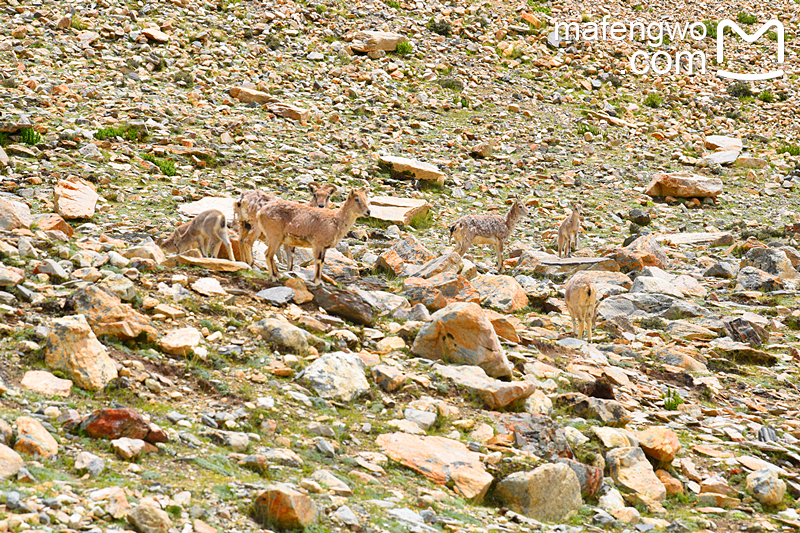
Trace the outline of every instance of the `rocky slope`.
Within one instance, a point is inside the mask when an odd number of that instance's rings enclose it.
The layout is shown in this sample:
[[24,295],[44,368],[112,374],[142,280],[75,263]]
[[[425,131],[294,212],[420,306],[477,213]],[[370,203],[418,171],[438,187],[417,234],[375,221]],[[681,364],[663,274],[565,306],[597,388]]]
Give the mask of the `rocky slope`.
[[[7,0],[0,8],[0,525],[1,531],[241,532],[262,530],[445,531],[619,530],[758,531],[800,527],[798,393],[798,225],[797,4],[789,1],[712,6],[691,2],[384,2],[100,1],[93,3]],[[268,283],[259,246],[254,269],[236,260],[165,255],[155,242],[204,209],[217,207],[230,217],[238,193],[255,187],[304,202],[313,181],[339,186],[337,206],[350,188],[369,186],[373,218],[359,220],[347,238],[326,256],[325,284],[312,286],[309,251],[296,250],[294,273]],[[751,33],[774,15],[785,25],[784,77],[741,85],[715,76],[715,22],[730,17]],[[448,246],[448,225],[466,213],[504,214],[517,197],[530,211],[506,244],[505,273],[495,273],[493,250],[475,245],[463,259]],[[572,41],[552,35],[556,22],[600,23],[606,15],[612,21],[703,23],[705,40]],[[563,282],[579,270],[592,277],[600,292],[594,343],[574,339],[563,297]],[[689,49],[707,54],[708,73],[633,74],[629,60],[639,50],[676,54]],[[724,67],[734,72],[771,69],[780,38],[775,31],[749,46],[730,37]],[[571,259],[554,255],[557,228],[576,200],[584,203],[580,247]]]

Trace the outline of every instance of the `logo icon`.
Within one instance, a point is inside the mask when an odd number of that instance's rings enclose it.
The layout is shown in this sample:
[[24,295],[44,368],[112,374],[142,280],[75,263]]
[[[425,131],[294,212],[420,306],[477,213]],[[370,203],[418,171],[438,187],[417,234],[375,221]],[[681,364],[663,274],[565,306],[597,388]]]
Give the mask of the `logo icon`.
[[[777,36],[777,50],[778,56],[777,61],[780,66],[784,61],[784,26],[779,20],[774,19],[767,22],[755,33],[750,35],[741,29],[738,24],[729,19],[725,19],[718,24],[717,29],[717,63],[720,64],[724,61],[724,29],[729,28],[745,41],[749,43],[753,43],[763,35],[771,28],[775,27],[775,32]],[[735,73],[725,70],[716,71],[718,76],[739,81],[758,81],[771,79],[781,77],[785,74],[781,68],[764,73],[750,74]]]

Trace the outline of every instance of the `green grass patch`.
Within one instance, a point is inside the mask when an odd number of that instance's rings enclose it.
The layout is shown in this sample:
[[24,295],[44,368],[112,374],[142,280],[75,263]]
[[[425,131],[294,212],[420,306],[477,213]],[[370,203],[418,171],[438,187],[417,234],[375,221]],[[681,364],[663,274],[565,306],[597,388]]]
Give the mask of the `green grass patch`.
[[20,138],[21,142],[27,145],[34,146],[40,144],[42,141],[42,136],[32,128],[23,128],[20,132]]
[[715,39],[717,36],[717,32],[718,22],[713,20],[706,20],[702,22],[706,29],[706,36]]
[[684,401],[674,389],[668,389],[666,393],[662,394],[662,397],[664,401],[664,409],[671,411],[677,411],[679,405],[685,403]]
[[156,165],[161,171],[164,175],[169,176],[173,176],[177,174],[175,162],[173,160],[165,159],[161,159],[156,157],[151,154],[143,153],[141,157],[146,161],[148,161]]
[[663,98],[659,94],[655,93],[650,93],[644,98],[643,103],[644,105],[653,108],[659,108],[663,103]]
[[744,24],[755,24],[758,20],[756,16],[744,11],[738,13],[737,18],[738,22]]
[[405,56],[412,53],[413,49],[412,44],[408,41],[403,41],[398,43],[396,49],[396,53],[401,56]]
[[601,132],[599,128],[591,124],[585,122],[581,122],[577,124],[576,130],[576,134],[581,135],[581,136],[588,132],[596,136],[601,134]]
[[547,15],[551,15],[552,13],[552,9],[548,6],[539,5],[535,5],[533,6],[532,7],[532,11],[537,12],[543,13]]
[[402,9],[401,8],[401,3],[396,0],[389,0],[387,3],[388,6],[398,10]]
[[752,98],[754,94],[748,83],[738,82],[727,86],[726,91],[729,95],[739,99]]
[[83,31],[87,29],[88,25],[83,21],[81,17],[77,15],[72,15],[70,25],[72,29],[79,31]]
[[445,20],[441,20],[437,21],[432,17],[427,24],[428,29],[433,32],[443,36],[449,36],[452,31],[452,26],[450,22]]
[[[124,126],[101,128],[94,135],[97,140],[113,139],[119,137],[127,141],[134,142],[140,139],[140,134],[138,130],[131,126],[127,125],[122,125]],[[147,135],[141,135],[142,141]]]
[[800,155],[800,145],[791,144],[787,143],[782,144],[777,150],[778,154],[786,153],[792,156],[796,156]]
[[769,90],[765,90],[758,95],[758,99],[766,103],[771,103],[775,101],[775,98],[773,94]]

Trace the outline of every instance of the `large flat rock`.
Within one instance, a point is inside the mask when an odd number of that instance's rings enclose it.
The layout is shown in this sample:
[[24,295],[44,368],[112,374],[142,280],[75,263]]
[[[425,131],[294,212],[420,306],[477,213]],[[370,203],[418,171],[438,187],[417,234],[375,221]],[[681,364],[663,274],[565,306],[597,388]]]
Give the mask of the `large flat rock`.
[[420,473],[440,485],[451,484],[455,492],[467,499],[478,501],[482,499],[494,479],[484,468],[480,454],[470,451],[462,442],[438,436],[417,436],[405,433],[386,433],[378,436],[376,442],[390,458]]
[[409,158],[397,156],[381,156],[378,161],[383,165],[398,173],[402,174],[406,173],[419,180],[434,180],[443,185],[445,177],[444,173],[440,170],[435,165]]
[[692,233],[662,234],[656,235],[656,241],[664,244],[687,245],[709,245],[714,246],[729,245],[733,244],[734,240],[733,235],[728,232],[696,232]]
[[717,178],[712,178],[687,172],[675,172],[673,173],[658,173],[654,174],[651,181],[645,190],[645,194],[655,197],[668,196],[686,198],[696,198],[715,197],[723,192],[723,183],[721,179]]
[[370,197],[370,203],[371,217],[394,223],[409,225],[414,218],[424,216],[432,206],[427,201],[420,199],[389,197]]

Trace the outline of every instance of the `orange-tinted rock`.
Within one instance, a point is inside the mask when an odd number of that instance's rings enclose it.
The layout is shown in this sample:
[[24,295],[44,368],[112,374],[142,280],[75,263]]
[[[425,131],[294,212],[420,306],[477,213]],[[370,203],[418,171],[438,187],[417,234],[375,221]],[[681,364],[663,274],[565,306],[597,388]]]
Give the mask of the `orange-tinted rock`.
[[4,444],[0,443],[0,480],[6,479],[17,474],[24,465],[24,461],[18,453]]
[[648,266],[658,266],[660,263],[654,255],[644,252],[631,250],[626,248],[621,248],[604,253],[604,255],[616,261],[620,268],[621,272],[632,272],[639,271]]
[[684,493],[684,489],[682,483],[677,479],[672,476],[666,470],[660,469],[655,472],[655,474],[664,486],[668,497]]
[[650,196],[667,196],[687,198],[694,198],[715,197],[722,193],[723,189],[723,183],[721,179],[708,177],[695,174],[688,172],[676,172],[672,173],[658,173],[654,174],[651,181],[646,188],[645,193]]
[[616,485],[639,495],[658,501],[663,500],[667,494],[664,486],[656,476],[651,465],[647,460],[641,448],[637,447],[623,447],[610,450],[606,456],[606,460],[609,472]]
[[439,485],[452,484],[454,491],[465,498],[476,501],[481,500],[492,483],[493,477],[485,470],[479,454],[471,451],[462,443],[442,437],[430,436],[417,436],[404,433],[381,434],[375,441],[390,458],[420,473]]
[[118,297],[107,292],[95,285],[91,285],[75,291],[70,299],[76,311],[85,316],[95,335],[108,335],[123,339],[133,339],[141,336],[148,341],[156,340],[158,334],[156,329],[151,325],[149,319],[132,308],[130,304],[123,304]]
[[535,384],[529,380],[511,381],[504,381],[488,377],[482,368],[475,366],[451,366],[435,364],[434,370],[459,385],[478,396],[486,405],[490,409],[495,410],[504,408],[528,397],[535,391]]
[[655,426],[636,433],[640,443],[640,445],[646,454],[657,461],[667,463],[672,461],[677,453],[681,449],[681,445],[675,432],[665,427]]
[[71,394],[72,381],[58,378],[49,372],[45,371],[27,371],[21,382],[21,386],[29,390],[49,396],[56,396],[67,397]]
[[53,319],[47,342],[47,349],[45,362],[48,367],[62,371],[75,384],[85,390],[95,390],[102,389],[108,382],[117,377],[116,365],[107,353],[104,346],[99,342],[83,314]]
[[255,499],[253,511],[254,518],[260,523],[283,530],[301,529],[309,526],[317,522],[318,514],[316,505],[309,497],[287,485],[271,485]]
[[649,264],[645,266],[654,266],[664,269],[668,263],[668,259],[663,249],[659,244],[655,234],[641,236],[625,247],[629,250],[636,252],[640,252],[645,255],[640,256],[644,259],[652,260],[646,255],[648,254],[655,258],[656,264],[652,265]]
[[56,230],[61,231],[70,237],[73,235],[74,231],[72,227],[60,215],[54,214],[48,214],[40,216],[36,220],[39,229],[43,231]]
[[508,340],[515,343],[519,343],[520,341],[515,325],[515,319],[518,323],[518,319],[499,313],[490,309],[485,309],[484,313],[490,321],[498,337]]
[[471,280],[471,286],[479,293],[482,306],[493,308],[501,312],[510,313],[516,312],[528,305],[529,301],[524,289],[520,285],[513,277],[504,275],[482,275]]
[[101,409],[94,412],[82,421],[80,427],[88,435],[93,438],[100,438],[113,440],[125,437],[144,440],[148,437],[150,430],[150,424],[143,416],[133,409],[125,408],[121,409]]
[[407,278],[403,284],[404,287],[401,295],[409,300],[409,302],[412,306],[421,303],[431,312],[435,312],[447,306],[447,300],[441,291],[430,285],[429,281],[421,278]]
[[94,185],[87,181],[75,176],[71,176],[64,180],[60,180],[55,187],[54,191],[56,208],[59,215],[66,219],[79,219],[90,218],[94,215],[96,204],[99,198]]
[[294,289],[294,295],[293,299],[295,303],[299,305],[312,301],[314,296],[307,288],[305,283],[302,279],[296,278],[291,278],[284,284],[288,287]]
[[38,455],[44,457],[52,457],[58,453],[58,444],[51,434],[47,431],[37,419],[23,416],[18,418],[15,422],[17,430],[17,439],[14,447],[15,451],[32,455]]
[[414,355],[435,360],[443,359],[448,362],[480,366],[490,377],[510,377],[512,367],[500,345],[499,340],[491,323],[479,305],[459,302],[451,304],[432,315],[430,321],[421,328],[414,342],[411,350]]

